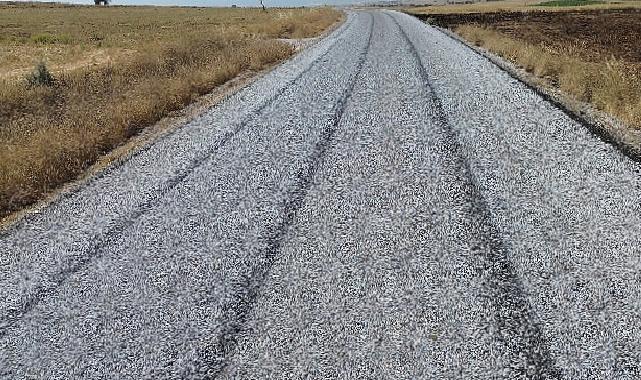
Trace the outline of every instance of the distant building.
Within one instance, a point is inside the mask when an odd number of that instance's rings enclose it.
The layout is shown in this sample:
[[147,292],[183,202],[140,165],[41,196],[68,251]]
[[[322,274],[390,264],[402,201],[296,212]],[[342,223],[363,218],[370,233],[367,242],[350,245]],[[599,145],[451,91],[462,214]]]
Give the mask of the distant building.
[[101,5],[101,4],[106,6],[109,5],[109,0],[94,0],[95,5]]

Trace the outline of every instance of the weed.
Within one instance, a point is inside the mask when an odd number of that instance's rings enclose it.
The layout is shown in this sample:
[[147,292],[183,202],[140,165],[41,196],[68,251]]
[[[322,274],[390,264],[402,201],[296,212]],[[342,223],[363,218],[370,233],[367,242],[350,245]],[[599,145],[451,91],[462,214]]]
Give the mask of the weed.
[[41,62],[36,65],[36,69],[25,78],[29,87],[47,86],[50,87],[54,85],[55,79],[46,66],[44,62]]
[[11,12],[3,12],[0,4],[0,25],[17,25],[16,35],[48,35],[42,31],[60,28],[55,36],[70,35],[70,44],[50,43],[50,37],[39,37],[18,43],[16,38],[5,38],[0,34],[0,49],[10,49],[25,60],[11,63],[13,69],[25,67],[36,57],[46,56],[48,67],[42,64],[28,78],[28,86],[0,73],[0,217],[40,199],[53,189],[79,175],[103,154],[123,143],[142,129],[247,70],[261,70],[292,55],[291,46],[275,38],[300,38],[316,36],[341,17],[339,12],[328,8],[308,9],[270,9],[268,14],[258,9],[222,9],[130,7],[115,7],[103,8],[72,6],[15,6]]
[[45,33],[43,34],[38,34],[32,35],[30,39],[33,43],[46,45],[59,44],[69,44],[73,42],[72,37],[66,34],[56,35]]

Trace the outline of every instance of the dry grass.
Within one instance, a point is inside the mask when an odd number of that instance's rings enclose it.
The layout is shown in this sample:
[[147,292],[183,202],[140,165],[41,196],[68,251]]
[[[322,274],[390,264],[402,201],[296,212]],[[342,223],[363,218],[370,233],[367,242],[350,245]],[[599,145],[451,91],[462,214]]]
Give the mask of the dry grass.
[[591,103],[599,109],[616,116],[631,126],[637,128],[641,128],[641,64],[627,62],[610,57],[603,57],[600,62],[589,61],[584,60],[581,46],[552,47],[527,43],[521,40],[509,37],[489,28],[472,25],[460,25],[454,30],[463,38],[507,59],[544,80],[549,85],[557,87],[563,92],[578,100]]
[[[633,128],[641,128],[641,59],[636,42],[641,34],[638,24],[641,17],[638,9],[641,5],[639,1],[621,1],[575,7],[556,6],[550,7],[532,6],[540,2],[529,1],[525,2],[511,0],[475,4],[411,8],[406,11],[439,26],[451,29],[466,40],[506,59],[534,75],[542,86],[553,87],[574,99],[591,104],[597,108],[617,117]],[[560,0],[562,4],[575,3],[575,0]]]
[[[0,217],[40,199],[53,189],[79,175],[100,156],[174,110],[179,109],[244,71],[261,69],[287,58],[293,53],[290,46],[275,39],[314,37],[343,16],[331,9],[273,9],[267,14],[255,9],[215,9],[135,7],[5,6],[0,7],[0,65],[5,69],[0,74]],[[28,86],[23,75],[41,60],[46,61],[56,79],[52,86]]]

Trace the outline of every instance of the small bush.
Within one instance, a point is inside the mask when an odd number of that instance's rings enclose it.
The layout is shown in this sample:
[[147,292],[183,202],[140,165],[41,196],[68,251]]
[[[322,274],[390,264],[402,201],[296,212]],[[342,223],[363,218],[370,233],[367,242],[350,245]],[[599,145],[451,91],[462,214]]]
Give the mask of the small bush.
[[29,87],[38,87],[45,86],[50,87],[54,85],[55,79],[49,71],[44,63],[40,62],[36,67],[34,71],[26,77],[27,83]]
[[44,34],[40,34],[32,35],[30,38],[33,43],[40,44],[48,45],[53,44],[69,44],[73,42],[72,36],[66,34],[58,35],[54,35],[46,33]]

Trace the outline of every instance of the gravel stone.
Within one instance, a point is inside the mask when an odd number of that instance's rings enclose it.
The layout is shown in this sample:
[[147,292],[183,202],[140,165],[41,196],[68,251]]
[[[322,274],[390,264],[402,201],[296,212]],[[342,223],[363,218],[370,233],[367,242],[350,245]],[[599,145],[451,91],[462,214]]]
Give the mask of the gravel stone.
[[0,235],[0,379],[202,379],[277,378],[420,379],[637,379],[641,374],[640,298],[641,167],[485,59],[451,38],[407,15],[389,11],[350,11],[344,26],[209,111]]

